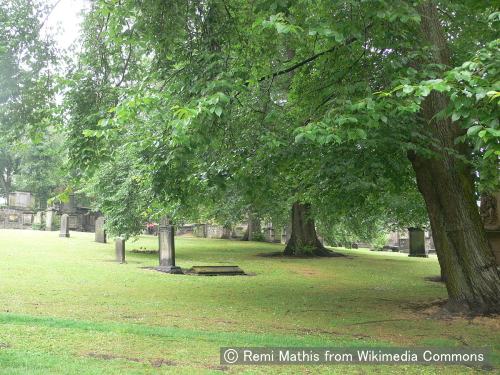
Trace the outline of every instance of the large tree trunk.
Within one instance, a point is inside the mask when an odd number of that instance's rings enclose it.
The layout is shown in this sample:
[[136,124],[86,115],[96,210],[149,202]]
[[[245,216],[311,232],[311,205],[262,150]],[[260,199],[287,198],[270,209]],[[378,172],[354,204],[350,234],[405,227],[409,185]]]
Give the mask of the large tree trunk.
[[332,252],[326,249],[318,239],[313,218],[311,214],[311,204],[295,202],[292,207],[291,219],[291,235],[284,251],[284,255],[293,256],[331,256]]
[[[435,115],[448,105],[447,96],[433,91],[422,104],[422,116],[425,121],[424,127],[438,144],[434,149],[437,155],[433,158],[426,158],[414,153],[409,156],[416,174],[418,187],[425,200],[432,228],[436,250],[449,295],[449,307],[458,310],[469,310],[481,312],[489,312],[500,311],[500,277],[493,254],[483,228],[474,194],[473,172],[468,165],[458,158],[454,153],[467,157],[471,154],[464,145],[455,145],[455,138],[463,133],[460,127],[448,118],[440,119]],[[441,64],[450,65],[450,59],[446,41],[436,8],[431,0],[419,6],[422,19],[422,34],[425,41],[435,48],[434,61]]]

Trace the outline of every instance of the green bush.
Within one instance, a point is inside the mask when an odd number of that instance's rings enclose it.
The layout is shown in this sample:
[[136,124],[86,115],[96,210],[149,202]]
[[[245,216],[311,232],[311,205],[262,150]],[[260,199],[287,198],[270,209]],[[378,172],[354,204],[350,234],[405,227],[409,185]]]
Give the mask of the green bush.
[[389,238],[389,235],[386,233],[381,233],[373,240],[372,245],[372,250],[377,251],[382,251],[384,246],[386,245]]

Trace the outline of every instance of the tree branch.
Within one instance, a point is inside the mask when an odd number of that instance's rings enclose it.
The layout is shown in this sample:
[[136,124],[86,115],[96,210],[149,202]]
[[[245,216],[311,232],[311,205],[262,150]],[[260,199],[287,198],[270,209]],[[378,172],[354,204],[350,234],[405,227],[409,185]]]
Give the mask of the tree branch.
[[123,82],[128,69],[129,62],[131,58],[132,52],[132,45],[130,42],[129,47],[129,51],[128,56],[125,62],[123,70],[120,81],[118,83],[116,86],[116,87],[120,87]]
[[[310,63],[311,62],[326,54],[336,51],[338,48],[347,46],[353,43],[359,39],[358,37],[352,36],[347,39],[340,45],[336,45],[328,49],[318,53],[289,67],[273,73],[262,77],[258,79],[258,82],[262,82],[262,81],[292,72],[292,71]],[[366,35],[367,30],[372,27],[373,23],[372,22],[366,26],[364,31]],[[244,84],[247,86],[249,83]]]

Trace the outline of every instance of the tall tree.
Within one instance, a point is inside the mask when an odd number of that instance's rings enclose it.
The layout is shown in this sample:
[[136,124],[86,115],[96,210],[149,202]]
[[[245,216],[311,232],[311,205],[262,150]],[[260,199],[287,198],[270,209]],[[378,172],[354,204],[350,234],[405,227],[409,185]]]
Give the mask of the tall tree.
[[51,65],[54,61],[54,51],[52,42],[49,36],[40,34],[43,23],[49,10],[43,1],[15,0],[0,3],[0,178],[1,186],[4,195],[8,195],[14,184],[14,175],[19,169],[21,158],[19,147],[24,142],[38,142],[42,138],[46,128],[51,125],[51,119],[53,118],[54,70]]
[[[422,102],[421,113],[425,131],[436,141],[433,150],[436,155],[431,158],[413,153],[408,154],[416,174],[419,188],[425,200],[432,226],[435,243],[443,275],[446,281],[450,302],[462,308],[464,304],[473,309],[486,310],[500,307],[500,277],[494,257],[483,228],[476,201],[473,177],[474,170],[464,160],[470,159],[471,150],[467,144],[456,144],[456,139],[463,135],[464,131],[457,122],[448,117],[440,118],[439,114],[449,106],[449,97],[445,94],[433,90]],[[451,67],[451,54],[439,14],[437,4],[432,1],[425,1],[418,7],[422,18],[421,27],[421,39],[431,47],[427,63],[434,63]]]
[[[92,17],[103,20],[102,26],[88,30],[89,46],[107,46],[99,69],[106,81],[105,101],[82,114],[88,122],[73,121],[72,140],[80,145],[97,144],[93,150],[86,146],[71,158],[77,161],[89,155],[105,162],[107,169],[120,168],[114,175],[115,194],[109,198],[110,212],[127,213],[112,209],[135,180],[149,189],[151,200],[141,208],[160,206],[176,212],[193,213],[208,200],[219,198],[227,191],[237,195],[242,212],[251,207],[269,207],[273,202],[287,208],[296,203],[296,227],[309,228],[300,239],[294,239],[294,253],[318,246],[310,211],[321,218],[321,225],[335,224],[337,215],[348,215],[350,209],[366,215],[368,223],[376,223],[375,217],[396,211],[386,203],[393,197],[413,196],[417,208],[423,204],[414,194],[417,183],[425,201],[452,305],[491,311],[499,309],[499,277],[480,222],[474,198],[477,186],[470,164],[478,168],[482,177],[495,173],[485,173],[488,163],[473,164],[484,151],[484,157],[497,159],[498,123],[484,115],[492,105],[462,113],[466,101],[462,81],[471,79],[472,62],[464,73],[449,69],[473,58],[472,52],[484,48],[496,35],[486,19],[493,10],[487,2],[377,1],[364,2],[342,1],[224,1],[186,2],[125,1],[116,13],[105,0],[96,2]],[[466,133],[479,137],[487,146],[472,153]],[[494,85],[483,93],[474,91],[476,100],[497,98]],[[483,79],[491,83],[495,65],[483,64]],[[423,221],[422,214],[402,215],[400,222]],[[122,45],[130,46],[136,53],[131,66]],[[102,92],[93,85],[91,91],[102,100]],[[475,119],[458,122],[462,116]],[[449,84],[452,76],[462,77]],[[337,223],[350,222],[343,217]],[[81,85],[76,79],[76,93]],[[124,169],[128,162],[134,168]]]

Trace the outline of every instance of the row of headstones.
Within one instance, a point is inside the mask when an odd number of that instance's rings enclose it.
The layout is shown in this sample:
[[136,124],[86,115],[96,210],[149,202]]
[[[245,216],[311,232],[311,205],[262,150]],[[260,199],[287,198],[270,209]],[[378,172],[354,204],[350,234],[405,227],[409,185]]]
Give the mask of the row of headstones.
[[[173,225],[171,225],[168,218],[163,218],[160,224],[158,233],[159,243],[159,265],[156,269],[163,272],[177,274],[182,273],[181,268],[175,265],[175,229]],[[96,219],[95,228],[95,241],[101,243],[107,243],[107,238],[104,226],[105,222],[104,218],[102,216]],[[115,249],[116,261],[120,263],[125,263],[125,239],[121,237],[117,237],[115,240]],[[63,214],[61,218],[61,228],[59,236],[62,237],[70,237],[69,230],[69,217],[67,214]]]

